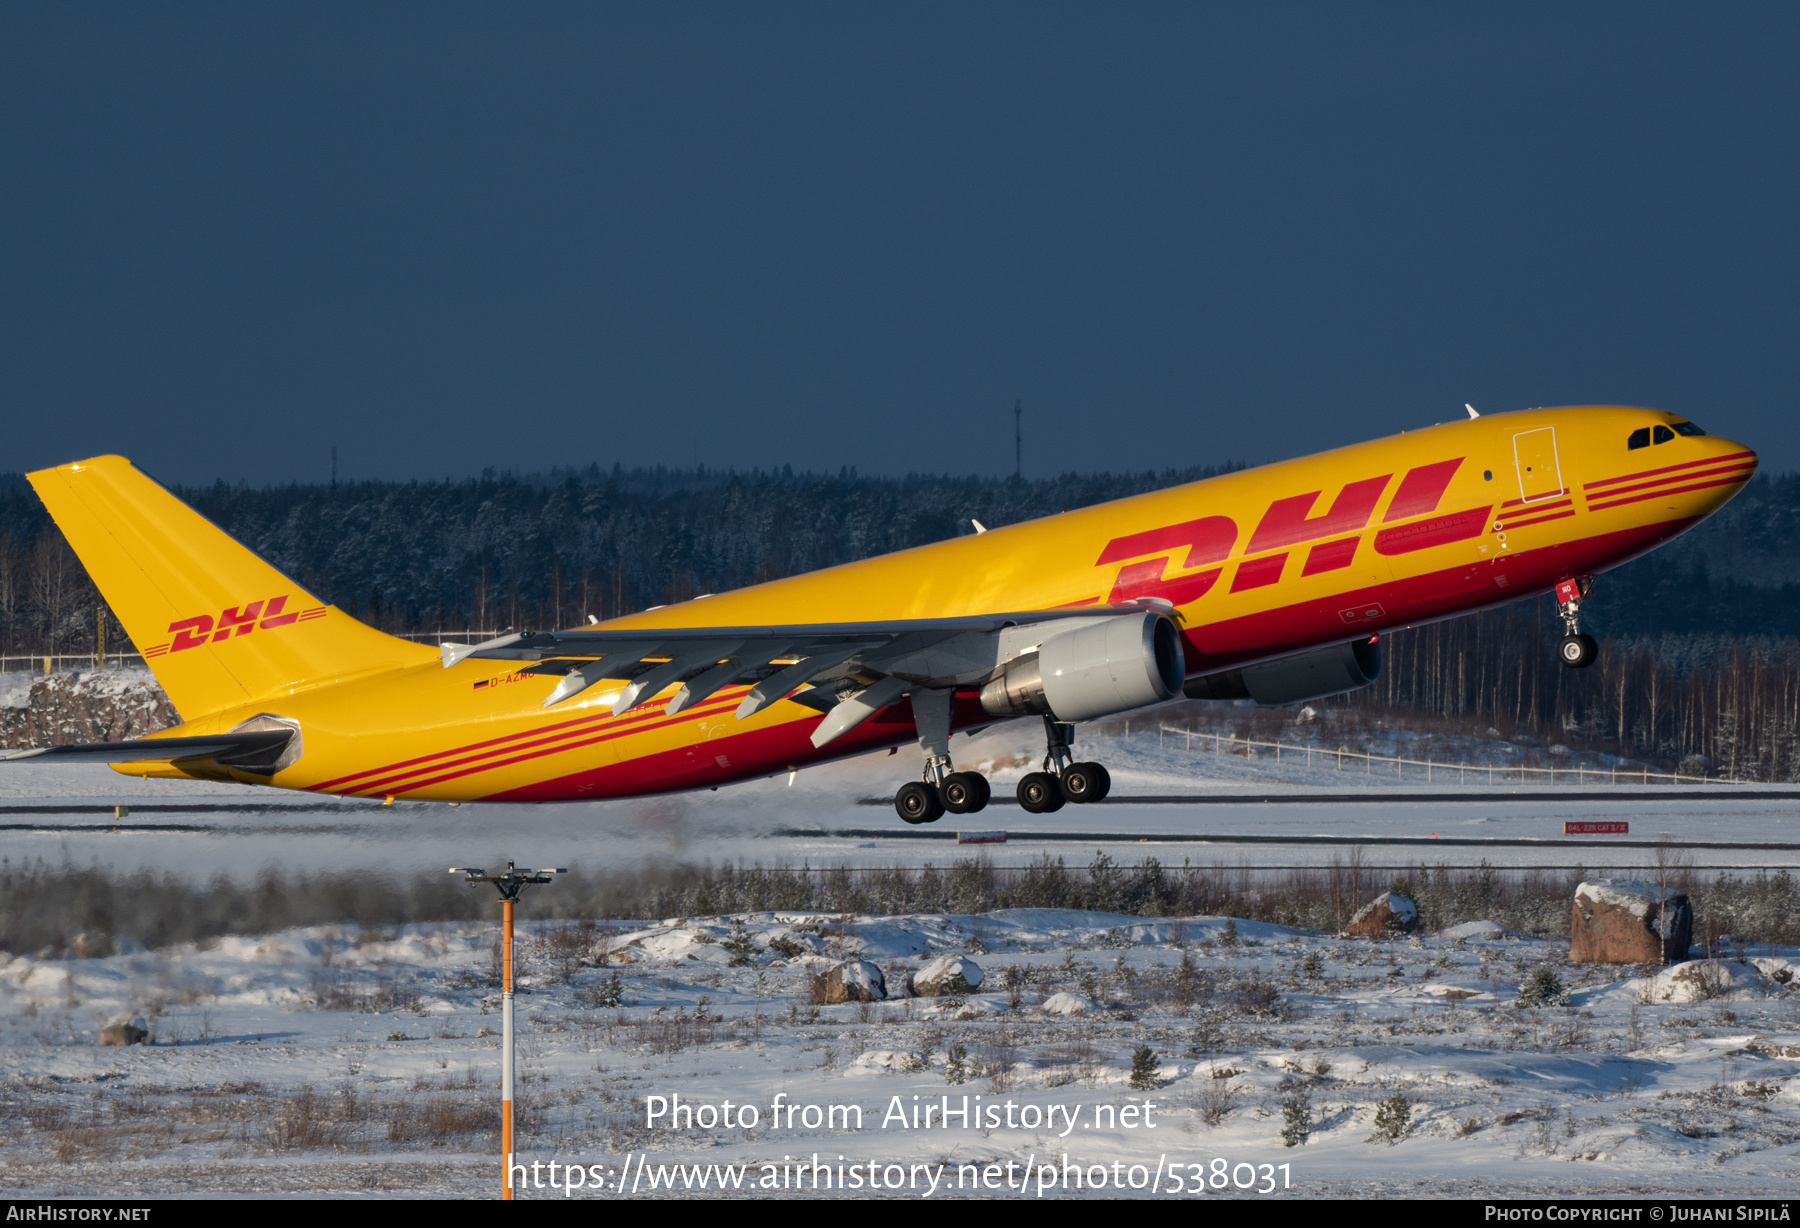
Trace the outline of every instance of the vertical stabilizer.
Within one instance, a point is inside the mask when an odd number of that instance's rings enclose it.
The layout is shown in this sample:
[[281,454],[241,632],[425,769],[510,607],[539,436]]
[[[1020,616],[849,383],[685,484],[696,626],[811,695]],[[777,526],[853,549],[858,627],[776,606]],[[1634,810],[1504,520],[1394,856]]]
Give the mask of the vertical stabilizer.
[[378,632],[316,598],[118,456],[102,456],[27,474],[29,480],[184,720],[362,674],[434,660],[435,650]]

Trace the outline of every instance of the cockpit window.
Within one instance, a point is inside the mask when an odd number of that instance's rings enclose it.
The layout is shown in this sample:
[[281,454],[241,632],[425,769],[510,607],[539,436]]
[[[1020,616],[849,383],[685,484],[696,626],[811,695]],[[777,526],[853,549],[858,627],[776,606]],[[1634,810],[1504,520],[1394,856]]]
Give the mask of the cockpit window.
[[1659,445],[1670,441],[1675,437],[1674,432],[1665,426],[1659,425],[1653,428],[1653,443]]
[[1650,446],[1650,428],[1644,427],[1633,431],[1628,438],[1628,450],[1634,450]]
[[1673,425],[1674,432],[1683,436],[1704,436],[1708,433],[1691,422],[1682,421]]

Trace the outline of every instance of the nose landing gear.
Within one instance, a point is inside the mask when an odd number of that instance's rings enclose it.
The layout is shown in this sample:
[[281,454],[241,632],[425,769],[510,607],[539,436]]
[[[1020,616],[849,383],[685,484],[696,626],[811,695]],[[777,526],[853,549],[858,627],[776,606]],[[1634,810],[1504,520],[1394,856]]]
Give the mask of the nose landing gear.
[[1556,586],[1557,612],[1565,627],[1565,633],[1559,641],[1557,651],[1558,658],[1564,667],[1580,669],[1592,665],[1597,656],[1597,645],[1593,637],[1580,632],[1578,617],[1581,600],[1592,592],[1593,579],[1590,575],[1562,581]]

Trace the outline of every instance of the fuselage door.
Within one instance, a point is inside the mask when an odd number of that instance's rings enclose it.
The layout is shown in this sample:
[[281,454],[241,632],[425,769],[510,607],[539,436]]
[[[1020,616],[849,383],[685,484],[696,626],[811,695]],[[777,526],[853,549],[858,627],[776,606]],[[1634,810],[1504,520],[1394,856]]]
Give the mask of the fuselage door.
[[1518,477],[1522,501],[1527,503],[1560,495],[1563,491],[1553,427],[1545,427],[1514,434],[1515,467]]

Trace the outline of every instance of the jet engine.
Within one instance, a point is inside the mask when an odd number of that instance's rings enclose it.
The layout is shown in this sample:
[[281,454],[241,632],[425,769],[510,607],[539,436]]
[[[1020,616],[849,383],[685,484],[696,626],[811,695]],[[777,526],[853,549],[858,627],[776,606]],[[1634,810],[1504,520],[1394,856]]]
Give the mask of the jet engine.
[[1169,700],[1180,693],[1185,668],[1180,632],[1169,616],[1147,612],[1104,619],[1047,639],[1035,650],[1003,663],[981,691],[983,709],[994,716],[1050,715],[1059,722],[1087,720]]
[[1372,636],[1350,642],[1317,649],[1252,665],[1190,679],[1182,690],[1192,699],[1252,699],[1260,706],[1288,705],[1357,689],[1374,683],[1381,670],[1381,644]]

